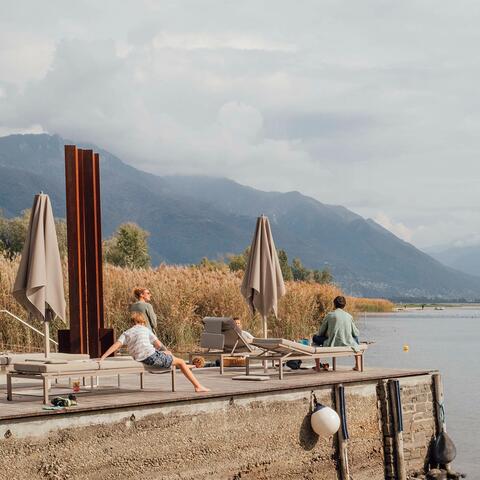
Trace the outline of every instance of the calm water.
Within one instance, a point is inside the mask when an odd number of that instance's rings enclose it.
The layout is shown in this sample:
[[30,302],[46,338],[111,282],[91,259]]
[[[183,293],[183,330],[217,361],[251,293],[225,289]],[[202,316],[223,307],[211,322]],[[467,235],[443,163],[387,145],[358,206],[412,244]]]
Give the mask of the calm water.
[[[426,310],[403,311],[389,314],[379,314],[361,315],[357,318],[362,340],[372,340],[378,342],[369,349],[366,358],[366,365],[405,368],[430,368],[440,370],[444,383],[447,430],[457,448],[457,457],[453,465],[457,470],[469,474],[469,478],[477,478],[474,471],[480,467],[479,451],[480,447],[480,371],[479,351],[480,339],[480,306],[473,308],[447,308],[442,311]],[[404,353],[403,344],[409,345],[409,353]]]

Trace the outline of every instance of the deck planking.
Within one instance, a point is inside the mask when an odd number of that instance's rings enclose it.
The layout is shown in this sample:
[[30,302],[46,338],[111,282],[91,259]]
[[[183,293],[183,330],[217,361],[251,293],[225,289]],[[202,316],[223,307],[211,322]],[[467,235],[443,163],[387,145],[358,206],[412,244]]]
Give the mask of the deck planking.
[[[194,393],[192,385],[177,371],[177,392],[171,392],[170,376],[163,374],[145,374],[145,389],[140,391],[139,375],[121,375],[121,389],[116,386],[116,377],[102,377],[99,386],[92,392],[83,391],[77,394],[78,405],[64,410],[43,410],[41,382],[24,379],[20,380],[14,379],[14,392],[13,401],[6,401],[6,386],[5,375],[0,376],[0,423],[4,424],[11,420],[30,419],[60,415],[73,415],[81,413],[95,413],[111,410],[145,406],[156,406],[177,404],[229,397],[238,397],[256,394],[276,394],[299,389],[318,388],[329,385],[359,383],[377,381],[382,379],[407,377],[431,374],[433,370],[414,370],[392,369],[369,367],[363,372],[354,372],[349,368],[340,368],[336,371],[318,373],[310,370],[285,371],[285,378],[279,381],[277,370],[270,369],[270,379],[266,381],[240,381],[232,380],[233,376],[244,374],[244,368],[226,368],[223,376],[219,374],[218,368],[210,368],[195,370],[196,375],[200,382],[212,390],[207,393]],[[55,395],[67,395],[72,391],[66,384],[60,388],[53,386],[50,399]],[[253,369],[252,374],[263,375],[263,369]]]

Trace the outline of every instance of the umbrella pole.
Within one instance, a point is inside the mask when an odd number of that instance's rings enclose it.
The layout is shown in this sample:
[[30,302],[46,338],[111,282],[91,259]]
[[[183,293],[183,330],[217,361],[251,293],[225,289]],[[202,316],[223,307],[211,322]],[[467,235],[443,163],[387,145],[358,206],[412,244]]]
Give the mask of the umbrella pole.
[[49,358],[50,354],[50,320],[52,317],[52,313],[49,308],[48,308],[45,313],[44,330],[44,346],[45,358]]
[[[264,338],[266,338],[268,337],[267,328],[267,317],[266,315],[262,315],[263,327],[263,334]],[[264,373],[267,373],[268,371],[268,367],[266,359],[265,361],[264,359],[263,364]]]
[[50,335],[49,322],[47,319],[44,323],[44,344],[45,358],[49,358],[50,354]]

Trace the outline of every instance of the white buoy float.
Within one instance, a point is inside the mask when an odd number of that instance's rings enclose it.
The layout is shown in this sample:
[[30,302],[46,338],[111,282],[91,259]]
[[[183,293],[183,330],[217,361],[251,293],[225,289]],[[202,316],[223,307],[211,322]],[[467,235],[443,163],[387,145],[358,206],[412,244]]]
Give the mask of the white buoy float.
[[319,403],[315,403],[314,411],[311,416],[311,424],[312,428],[316,434],[322,437],[328,437],[336,433],[340,426],[340,418],[336,411],[329,407]]

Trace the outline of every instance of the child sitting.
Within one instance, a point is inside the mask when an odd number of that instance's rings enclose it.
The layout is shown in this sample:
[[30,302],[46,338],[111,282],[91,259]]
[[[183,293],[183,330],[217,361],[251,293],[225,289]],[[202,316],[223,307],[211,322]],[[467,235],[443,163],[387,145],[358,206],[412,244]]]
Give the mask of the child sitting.
[[165,369],[170,368],[172,365],[176,367],[178,366],[187,379],[193,384],[195,392],[207,392],[211,390],[201,385],[191,371],[189,367],[183,359],[177,358],[163,346],[156,336],[146,326],[146,317],[141,312],[132,312],[131,317],[132,327],[123,333],[113,345],[104,353],[100,359],[102,361],[107,357],[115,352],[125,344],[129,352],[135,360],[139,361],[152,368]]

